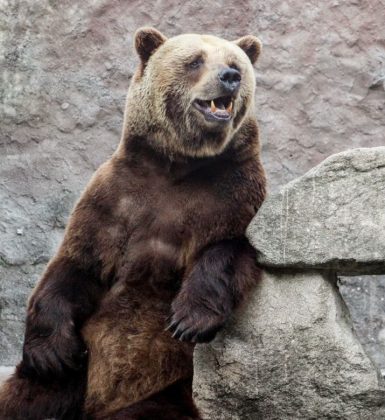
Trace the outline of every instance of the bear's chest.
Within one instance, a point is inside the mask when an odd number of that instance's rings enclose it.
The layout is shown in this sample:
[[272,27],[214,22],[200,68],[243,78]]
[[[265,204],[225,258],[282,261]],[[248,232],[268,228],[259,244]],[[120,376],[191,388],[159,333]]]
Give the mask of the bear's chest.
[[199,185],[189,183],[180,185],[169,182],[150,179],[145,185],[135,185],[129,190],[117,197],[112,214],[111,221],[100,235],[104,240],[103,246],[109,247],[106,253],[110,259],[112,254],[111,269],[113,265],[115,279],[133,282],[145,279],[159,283],[173,281],[181,273],[191,260],[196,252],[197,247],[210,240],[212,235],[210,232],[220,216],[220,203],[215,199],[212,191]]

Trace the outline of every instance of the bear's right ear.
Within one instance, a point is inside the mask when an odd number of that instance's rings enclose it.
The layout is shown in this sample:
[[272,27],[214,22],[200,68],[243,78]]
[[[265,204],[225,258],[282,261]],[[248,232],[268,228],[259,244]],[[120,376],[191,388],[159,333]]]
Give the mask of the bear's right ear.
[[160,47],[167,39],[162,33],[155,29],[150,27],[144,27],[137,30],[134,37],[135,41],[135,48],[141,60],[144,66],[156,49]]

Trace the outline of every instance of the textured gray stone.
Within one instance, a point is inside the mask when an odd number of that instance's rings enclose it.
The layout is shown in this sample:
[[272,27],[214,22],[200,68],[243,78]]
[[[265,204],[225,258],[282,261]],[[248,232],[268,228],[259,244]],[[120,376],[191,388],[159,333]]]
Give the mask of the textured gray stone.
[[352,277],[340,277],[338,284],[340,293],[347,304],[349,308],[354,328],[360,341],[368,354],[378,367],[379,366],[385,373],[385,280],[384,276],[356,276]]
[[213,420],[333,419],[366,420],[379,420],[385,418],[385,384],[352,331],[348,313],[335,286],[335,278],[315,273],[291,274],[281,274],[276,271],[265,274],[244,309],[212,344],[196,346],[195,357],[194,394],[205,418]]
[[8,377],[14,372],[14,367],[2,366],[0,366],[0,387],[4,381],[5,382]]
[[271,196],[266,200],[248,228],[248,237],[258,252],[258,259],[264,265],[277,267],[318,268],[332,269],[352,275],[359,273],[368,274],[385,273],[385,146],[376,148],[356,149],[333,155],[301,177],[284,186],[280,192]]

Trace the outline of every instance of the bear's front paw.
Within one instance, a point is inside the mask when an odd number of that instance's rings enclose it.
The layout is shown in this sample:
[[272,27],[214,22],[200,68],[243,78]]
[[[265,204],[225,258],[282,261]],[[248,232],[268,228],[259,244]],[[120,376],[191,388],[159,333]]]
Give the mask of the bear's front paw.
[[224,308],[212,307],[203,298],[201,302],[192,302],[188,300],[184,300],[177,297],[172,304],[171,311],[172,313],[168,319],[169,323],[166,329],[171,332],[173,337],[182,341],[197,342],[208,342],[214,339],[215,335],[223,326],[230,315],[230,311]]
[[30,325],[27,329],[23,351],[23,357],[20,369],[27,377],[38,377],[46,380],[63,377],[74,370],[80,370],[85,366],[87,351],[84,344],[75,331],[73,321],[67,320],[51,329],[44,325],[44,328],[38,324]]

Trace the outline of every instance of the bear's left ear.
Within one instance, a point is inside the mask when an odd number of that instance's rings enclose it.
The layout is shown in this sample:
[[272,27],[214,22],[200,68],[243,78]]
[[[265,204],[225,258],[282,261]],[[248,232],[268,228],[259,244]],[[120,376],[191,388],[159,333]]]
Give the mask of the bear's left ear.
[[143,64],[145,65],[150,57],[155,51],[159,47],[164,43],[167,39],[163,34],[154,28],[148,27],[144,27],[137,30],[134,37],[135,41],[135,48]]
[[257,60],[260,54],[262,48],[262,44],[260,40],[256,37],[251,35],[247,35],[247,36],[242,37],[235,41],[233,42],[242,49],[246,54],[249,58],[252,64],[254,64]]

